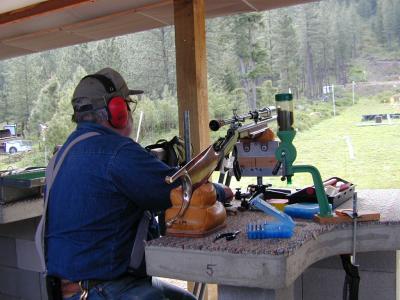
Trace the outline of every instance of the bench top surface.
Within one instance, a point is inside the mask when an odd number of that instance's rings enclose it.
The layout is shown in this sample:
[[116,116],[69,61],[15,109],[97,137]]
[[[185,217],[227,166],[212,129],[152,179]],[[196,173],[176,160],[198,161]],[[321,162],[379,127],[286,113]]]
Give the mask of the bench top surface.
[[[273,220],[261,212],[239,212],[234,216],[227,216],[227,227],[219,232],[243,231],[232,242],[224,239],[212,242],[218,232],[202,238],[164,237],[148,242],[146,246],[146,263],[149,274],[174,278],[223,284],[269,288],[281,288],[289,285],[310,265],[324,258],[343,253],[351,253],[353,225],[349,223],[321,225],[312,221],[296,219],[296,225],[294,235],[289,239],[274,239],[252,240],[248,239],[245,232],[247,223]],[[357,240],[357,250],[361,252],[394,250],[400,247],[400,209],[400,189],[390,189],[386,190],[364,190],[358,191],[358,210],[373,210],[381,213],[381,221],[358,223]],[[339,208],[351,208],[351,201],[342,204]],[[259,279],[258,273],[269,274],[268,279]],[[209,271],[210,265],[218,265],[219,270]]]

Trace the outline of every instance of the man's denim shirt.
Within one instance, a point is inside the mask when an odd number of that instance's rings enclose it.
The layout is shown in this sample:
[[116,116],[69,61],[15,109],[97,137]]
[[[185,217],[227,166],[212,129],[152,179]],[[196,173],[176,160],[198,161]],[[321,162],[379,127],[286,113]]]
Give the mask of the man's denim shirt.
[[[66,145],[81,134],[94,131],[101,134],[82,141],[73,146],[65,159],[52,187],[49,199],[46,232],[47,267],[49,274],[73,281],[92,279],[105,280],[113,279],[127,272],[137,226],[145,210],[157,211],[164,210],[171,206],[169,197],[171,189],[175,188],[177,184],[167,185],[164,180],[167,175],[171,175],[175,170],[158,160],[131,139],[121,136],[109,129],[93,123],[80,123],[60,150],[62,152]],[[141,268],[145,269],[143,260]]]

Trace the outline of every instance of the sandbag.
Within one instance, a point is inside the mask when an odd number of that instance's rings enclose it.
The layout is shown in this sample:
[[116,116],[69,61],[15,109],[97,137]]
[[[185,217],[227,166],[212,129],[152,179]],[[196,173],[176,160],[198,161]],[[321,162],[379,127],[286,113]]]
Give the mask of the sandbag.
[[[202,185],[194,191],[189,206],[183,216],[175,221],[172,225],[167,228],[166,235],[178,236],[201,237],[209,234],[226,226],[226,212],[222,203],[218,201],[215,189],[212,183],[207,183]],[[171,199],[172,207],[166,210],[164,219],[169,220],[175,217],[181,209],[182,203],[182,187],[177,187],[171,193]]]

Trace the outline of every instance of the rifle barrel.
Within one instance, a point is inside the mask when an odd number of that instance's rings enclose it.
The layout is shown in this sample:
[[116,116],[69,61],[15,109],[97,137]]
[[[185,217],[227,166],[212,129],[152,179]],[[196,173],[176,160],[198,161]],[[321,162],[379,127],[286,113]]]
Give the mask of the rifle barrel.
[[209,128],[213,131],[217,131],[222,127],[226,125],[233,124],[239,122],[244,122],[244,120],[248,119],[261,120],[264,118],[268,118],[272,117],[272,113],[276,111],[276,107],[275,106],[271,106],[269,107],[265,107],[258,110],[250,111],[249,113],[241,115],[236,115],[232,118],[231,119],[219,120],[211,120],[209,124]]

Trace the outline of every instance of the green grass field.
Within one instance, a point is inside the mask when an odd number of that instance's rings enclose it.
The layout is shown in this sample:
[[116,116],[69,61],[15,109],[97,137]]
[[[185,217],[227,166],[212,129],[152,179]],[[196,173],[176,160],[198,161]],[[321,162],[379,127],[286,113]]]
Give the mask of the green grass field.
[[[362,127],[355,126],[361,122],[362,114],[387,113],[400,113],[400,108],[387,103],[380,103],[380,99],[372,98],[360,99],[358,103],[343,110],[340,115],[324,120],[305,132],[298,132],[294,141],[298,154],[295,164],[310,164],[316,166],[319,170],[323,179],[336,176],[354,183],[359,188],[400,188],[400,124],[397,120],[397,125],[366,126]],[[295,174],[292,187],[301,187],[312,184],[311,176],[307,174]],[[239,182],[232,181],[232,187],[245,187],[251,183],[256,183],[256,178],[244,178]],[[272,183],[274,187],[280,186],[286,187],[285,183],[281,182],[279,178],[265,177],[263,183]],[[346,137],[350,138],[354,153],[354,159],[350,158]]]

